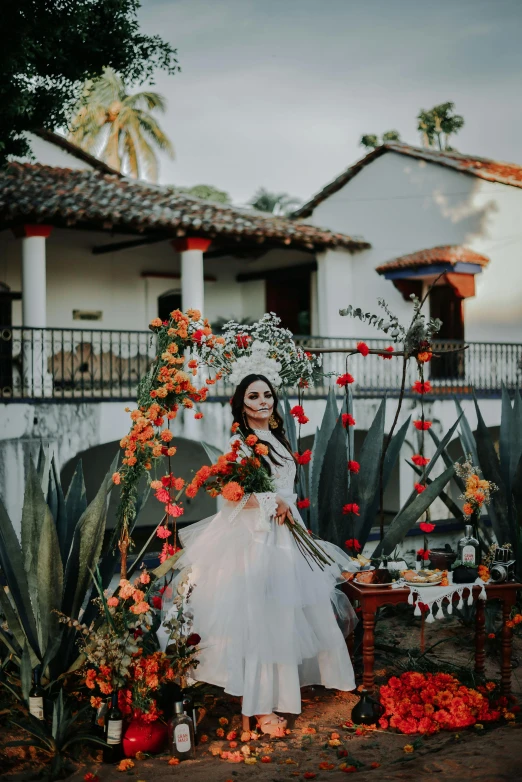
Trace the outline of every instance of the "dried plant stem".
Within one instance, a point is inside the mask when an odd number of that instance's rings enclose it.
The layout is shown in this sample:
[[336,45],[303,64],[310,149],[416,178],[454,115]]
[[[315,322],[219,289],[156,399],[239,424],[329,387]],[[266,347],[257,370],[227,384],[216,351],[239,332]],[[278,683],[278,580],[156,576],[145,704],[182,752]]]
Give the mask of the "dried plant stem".
[[403,352],[403,363],[400,392],[398,403],[396,410],[394,419],[382,451],[379,469],[379,494],[380,516],[380,540],[382,541],[384,537],[384,489],[383,474],[385,457],[395,429],[399,416],[404,398],[405,390],[408,355]]

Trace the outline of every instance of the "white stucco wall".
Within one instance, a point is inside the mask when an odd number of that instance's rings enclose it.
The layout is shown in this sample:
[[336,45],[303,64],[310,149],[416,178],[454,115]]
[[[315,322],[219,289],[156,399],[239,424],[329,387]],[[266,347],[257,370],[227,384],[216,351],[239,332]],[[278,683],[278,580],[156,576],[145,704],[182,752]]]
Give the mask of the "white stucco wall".
[[[383,155],[364,168],[340,190],[321,203],[306,221],[348,234],[362,236],[373,245],[370,250],[350,257],[342,274],[338,273],[336,297],[330,308],[335,311],[339,299],[371,312],[377,310],[376,297],[383,296],[393,310],[406,322],[412,307],[393,286],[374,271],[377,266],[398,256],[439,245],[462,244],[490,257],[490,264],[476,279],[476,297],[465,302],[466,339],[484,341],[522,341],[522,305],[519,292],[522,288],[522,232],[519,227],[522,204],[522,189],[489,182],[437,165],[389,152]],[[358,322],[333,314],[336,330],[331,336],[369,336],[368,328]]]
[[[134,237],[76,230],[54,229],[46,243],[47,291],[47,315],[49,327],[139,330],[146,330],[151,319],[157,316],[157,297],[166,291],[180,289],[180,280],[166,277],[142,277],[143,272],[175,274],[180,272],[180,258],[168,241],[156,244],[99,255],[92,255],[91,247],[122,241],[131,241]],[[237,274],[294,265],[310,260],[310,255],[298,251],[281,249],[271,251],[254,262],[227,257],[205,260],[205,274],[216,279],[205,283],[205,314],[211,321],[219,317],[232,318],[259,318],[265,311],[265,280],[255,280],[238,283],[236,279]],[[10,231],[1,231],[0,236],[0,280],[16,291],[21,291],[21,240],[15,239]],[[74,321],[72,313],[76,310],[102,310],[102,321]],[[21,325],[21,303],[13,302],[13,325]]]

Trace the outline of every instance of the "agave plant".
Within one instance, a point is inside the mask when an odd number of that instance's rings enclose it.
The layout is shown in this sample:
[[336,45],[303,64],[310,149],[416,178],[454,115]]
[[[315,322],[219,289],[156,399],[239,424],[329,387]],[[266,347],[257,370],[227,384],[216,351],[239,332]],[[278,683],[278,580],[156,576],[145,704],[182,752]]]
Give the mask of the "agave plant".
[[[349,473],[346,462],[354,455],[354,442],[353,427],[343,428],[342,413],[353,414],[353,399],[349,389],[340,412],[334,391],[330,389],[321,425],[316,432],[308,476],[301,467],[298,473],[298,496],[310,498],[309,519],[312,532],[343,548],[346,538],[355,538],[363,548],[376,519],[380,503],[379,469],[385,442],[385,421],[386,399],[383,399],[363,443],[359,457],[360,473]],[[375,555],[390,554],[436,498],[444,494],[443,489],[454,474],[453,460],[441,475],[430,482],[428,477],[439,458],[443,454],[458,425],[459,418],[445,436],[424,472],[429,484],[421,495],[413,491],[387,528],[386,533],[375,550]],[[404,443],[410,422],[409,417],[392,437],[385,452],[383,467],[383,491],[388,484]],[[295,421],[291,414],[288,400],[283,398],[283,411],[286,430],[293,450],[299,450]],[[349,502],[358,505],[358,515],[345,516],[343,509]],[[444,495],[448,502],[452,502],[450,498]]]
[[[474,433],[457,399],[456,403],[460,425],[459,438],[464,455],[470,454],[474,464],[479,467],[485,479],[494,482],[498,487],[498,491],[491,495],[488,513],[492,531],[499,545],[510,544],[520,568],[522,561],[522,396],[516,391],[513,402],[504,386],[502,392],[500,434],[498,452],[491,434],[484,421],[478,402],[474,400],[477,417],[477,427]],[[430,428],[429,433],[447,465],[452,464],[454,460],[446,449],[447,437],[442,443]],[[486,516],[480,516],[480,532],[486,546],[494,542],[489,527],[484,523]],[[453,479],[461,492],[464,492],[464,482],[455,475]],[[463,516],[457,507],[456,517]]]
[[[81,461],[77,466],[65,497],[63,493],[54,459],[48,465],[41,450],[36,470],[30,459],[23,506],[20,541],[3,505],[0,500],[0,570],[7,587],[0,590],[0,611],[5,617],[7,630],[0,630],[0,640],[10,653],[12,661],[20,666],[25,653],[33,669],[39,663],[46,678],[52,681],[64,674],[78,656],[72,629],[59,624],[57,610],[77,619],[89,600],[93,586],[92,572],[101,557],[111,485],[111,469],[91,503],[87,504]],[[111,576],[114,569],[114,559],[108,556],[107,574]]]

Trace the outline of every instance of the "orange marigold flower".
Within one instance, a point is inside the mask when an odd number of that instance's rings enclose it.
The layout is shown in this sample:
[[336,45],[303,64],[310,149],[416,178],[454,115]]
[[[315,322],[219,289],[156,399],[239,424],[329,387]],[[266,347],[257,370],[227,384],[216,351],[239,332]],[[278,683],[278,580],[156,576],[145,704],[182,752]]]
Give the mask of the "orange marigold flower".
[[203,413],[199,412],[197,412],[194,416],[195,419],[198,420],[202,419],[204,417]]
[[173,438],[173,433],[168,429],[163,429],[161,433],[161,439],[165,442],[170,442]]
[[403,749],[405,753],[410,754],[414,752],[414,747],[410,744],[408,744],[404,746]]
[[155,318],[150,322],[149,327],[154,328],[158,328],[162,326],[163,324],[161,319],[159,318]]
[[222,496],[227,500],[233,502],[237,502],[241,500],[244,494],[243,488],[235,481],[232,481],[224,485],[222,492]]
[[218,728],[216,731],[216,736],[219,738],[223,738],[225,735],[224,729],[222,728]]
[[256,454],[266,456],[264,455],[268,455],[269,451],[269,447],[261,443],[259,443],[255,445],[254,450]]
[[175,757],[171,757],[168,761],[168,765],[173,766],[175,766],[179,764],[180,762],[179,758]]
[[267,755],[260,757],[261,764],[262,763],[270,763],[271,761],[271,757]]
[[258,439],[256,435],[252,434],[250,434],[245,438],[245,442],[247,446],[251,447],[255,445],[257,443]]
[[148,603],[144,601],[141,602],[136,603],[130,607],[130,611],[135,614],[138,615],[146,613],[151,609]]
[[463,506],[463,512],[465,516],[471,516],[473,513],[473,508],[471,504],[466,502]]
[[116,607],[119,603],[119,599],[113,596],[107,599],[107,605],[110,607]]
[[122,760],[118,763],[117,770],[119,771],[127,771],[133,768],[135,764],[134,763],[130,758],[126,758]]
[[234,435],[236,433],[239,428],[239,422],[234,422],[231,427],[231,431]]
[[423,351],[417,355],[417,361],[420,363],[425,363],[430,361],[432,357],[432,353],[429,351]]
[[115,485],[119,485],[121,481],[121,476],[119,472],[115,472],[112,476],[112,480]]
[[224,726],[228,725],[229,721],[226,717],[220,717],[218,721],[220,725],[220,726],[224,727]]

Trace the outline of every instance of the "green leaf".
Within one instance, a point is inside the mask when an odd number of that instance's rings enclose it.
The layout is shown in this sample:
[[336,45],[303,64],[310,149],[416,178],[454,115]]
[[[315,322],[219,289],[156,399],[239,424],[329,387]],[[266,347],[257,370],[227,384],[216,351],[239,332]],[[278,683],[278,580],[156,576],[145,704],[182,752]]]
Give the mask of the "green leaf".
[[[440,448],[440,454],[445,464],[448,467],[455,463],[455,459],[451,457],[446,448]],[[461,492],[465,492],[465,484],[463,480],[456,473],[453,479]],[[431,428],[428,431],[428,433],[438,449],[441,445],[441,441],[436,434],[435,435]],[[422,474],[422,470],[418,470],[419,474]]]
[[0,499],[0,565],[4,575],[19,619],[28,642],[36,654],[39,655],[39,647],[37,639],[37,630],[23,558],[19,542],[10,520],[3,504]]
[[474,437],[471,428],[458,399],[455,399],[456,407],[460,417],[460,438],[465,456],[471,455],[473,464],[478,465],[479,461]]
[[455,471],[454,465],[446,469],[444,473],[433,480],[433,482],[407,506],[403,507],[392,521],[389,526],[382,541],[378,545],[373,554],[374,557],[378,557],[381,553],[390,554],[403,539],[414,524],[438,496],[440,492],[452,477]]
[[485,479],[492,481],[499,487],[498,491],[492,493],[489,508],[493,529],[499,545],[510,542],[515,550],[517,543],[517,533],[512,496],[507,494],[507,490],[501,473],[499,461],[490,432],[486,426],[476,399],[474,399],[477,416],[477,428],[475,436],[479,464]]
[[29,704],[29,695],[32,683],[32,669],[30,652],[27,643],[25,643],[23,649],[20,665],[20,672],[21,686],[23,697],[26,703]]
[[513,429],[511,438],[510,459],[510,486],[514,487],[514,477],[518,467],[522,454],[522,398],[519,392],[515,392],[513,411]]
[[75,529],[66,568],[64,583],[64,593],[62,610],[68,617],[77,618],[91,584],[91,571],[96,567],[102,549],[108,506],[108,497],[112,484],[112,471],[109,472],[101,485],[96,496],[82,515]]
[[[55,611],[61,610],[62,604],[63,580],[63,569],[57,530],[51,513],[47,508],[40,533],[38,559],[36,568],[37,574],[37,596],[39,608],[39,620],[41,644],[42,651],[46,650],[53,637],[60,631],[58,617]],[[65,505],[60,511],[65,519]]]
[[[464,524],[464,517],[462,512],[458,505],[453,500],[445,491],[440,491],[439,497],[453,515],[455,519]],[[423,472],[422,468],[418,467],[412,463],[406,460],[408,465],[412,468],[417,475],[421,476]],[[429,477],[426,482],[429,486],[433,481]]]
[[347,460],[346,437],[340,416],[328,443],[323,463],[319,484],[319,537],[339,545],[344,541],[346,528],[346,519],[341,510],[348,500]]
[[334,389],[331,388],[328,395],[325,409],[320,427],[317,430],[315,435],[309,474],[310,486],[310,522],[312,531],[317,535],[319,522],[318,501],[319,483],[322,465],[328,444],[339,415]]
[[80,459],[77,464],[66,494],[65,500],[65,504],[67,520],[67,527],[64,545],[62,551],[62,560],[65,566],[69,554],[75,529],[78,522],[87,507],[86,487],[85,487],[82,462]]
[[32,459],[29,457],[21,523],[21,549],[24,560],[24,565],[31,596],[34,597],[33,611],[37,617],[38,607],[36,603],[37,585],[37,572],[38,550],[41,529],[45,516],[50,512],[45,500],[40,479],[35,470]]
[[66,548],[67,536],[67,517],[65,501],[55,460],[53,455],[51,460],[47,496],[47,504],[54,520],[58,538],[61,559],[64,563],[68,552]]
[[297,452],[298,448],[297,431],[294,417],[290,413],[290,403],[286,393],[283,393],[282,398],[282,403],[284,424],[286,432],[286,435],[291,446],[293,452]]
[[507,491],[511,492],[511,471],[510,467],[511,453],[511,440],[516,438],[516,431],[514,427],[514,415],[509,394],[503,382],[502,384],[501,411],[501,417],[499,437],[499,451],[500,471]]
[[180,557],[184,551],[180,551],[168,558],[156,568],[151,572],[158,578],[163,577],[167,572],[173,568],[177,561]]
[[360,514],[355,523],[355,536],[363,547],[375,520],[376,508],[379,502],[379,477],[384,438],[384,429],[386,406],[386,399],[383,398],[366,436],[359,457],[360,473],[354,476],[354,497],[360,508]]
[[13,635],[16,643],[22,650],[27,640],[18,616],[12,606],[8,596],[2,587],[0,585],[0,608],[5,617],[8,628]]

